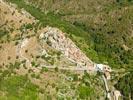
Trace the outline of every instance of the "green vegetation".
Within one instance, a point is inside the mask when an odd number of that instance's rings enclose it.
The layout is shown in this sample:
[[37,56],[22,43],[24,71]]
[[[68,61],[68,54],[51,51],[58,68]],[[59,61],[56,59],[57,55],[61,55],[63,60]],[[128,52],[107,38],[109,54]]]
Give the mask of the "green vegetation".
[[9,42],[11,38],[8,30],[4,29],[0,29],[0,41],[1,43],[8,42]]
[[55,59],[50,56],[47,56],[47,57],[44,55],[42,55],[41,58],[49,63],[49,64],[54,65],[55,61]]
[[5,30],[0,30],[0,39],[4,36],[8,34],[9,32]]
[[42,67],[41,72],[41,73],[49,71],[48,70],[48,68],[44,67]]
[[133,3],[133,1],[131,0],[116,0],[116,2],[120,4],[124,4]]
[[[81,49],[85,52],[87,56],[96,62],[105,63],[103,62],[108,62],[108,63],[111,67],[118,68],[122,68],[122,67],[128,70],[129,68],[132,69],[133,61],[133,39],[132,35],[133,9],[133,1],[131,0],[85,0],[79,1],[75,4],[76,0],[61,0],[63,1],[57,0],[58,1],[52,0],[28,0],[30,1],[28,2],[32,4],[27,4],[23,1],[29,1],[27,0],[6,0],[17,4],[19,8],[23,8],[27,11],[33,16],[40,21],[40,23],[43,27],[48,25],[50,26],[57,27],[67,34],[80,48]],[[127,93],[132,93],[131,84],[133,84],[132,79],[132,75],[131,73],[121,79],[120,80],[116,86],[122,91],[123,95],[129,98],[129,94]],[[83,98],[83,95],[86,99],[90,94],[88,94],[90,87],[89,88],[86,86],[82,85],[78,87],[80,98]],[[90,84],[85,80],[81,80],[86,83],[84,84]],[[127,86],[125,86],[125,81],[129,82]],[[49,58],[41,57],[44,59],[48,59]]]
[[5,70],[1,73],[3,73],[1,78],[6,77],[4,76],[9,76],[13,73],[14,73],[15,68],[16,69],[19,69],[21,64],[21,63],[16,61],[15,63],[9,63],[9,65],[5,65],[8,70]]
[[32,61],[31,64],[32,66],[36,66],[36,65],[35,61]]
[[23,32],[25,32],[25,30],[32,29],[33,29],[33,25],[29,23],[30,24],[24,24],[20,27],[20,31]]
[[[64,14],[60,14],[62,13],[58,7],[60,16],[57,14],[55,14],[53,8],[50,8],[46,6],[46,8],[43,13],[42,10],[31,5],[25,3],[24,0],[11,0],[12,2],[17,4],[19,8],[24,8],[32,15],[37,19],[39,20],[42,25],[43,26],[47,26],[47,25],[55,27],[57,27],[68,34],[67,35],[85,52],[87,56],[96,62],[103,62],[101,63],[107,62],[111,66],[117,68],[123,67],[128,68],[133,64],[132,60],[133,58],[133,53],[132,49],[127,50],[122,46],[125,45],[129,48],[133,46],[132,44],[133,40],[127,33],[129,33],[128,27],[130,27],[130,23],[126,23],[133,20],[131,16],[133,16],[132,11],[132,7],[128,9],[128,12],[125,11],[121,12],[121,9],[124,9],[125,6],[127,7],[131,5],[130,1],[126,0],[120,0],[113,3],[105,1],[106,6],[104,8],[102,3],[99,4],[103,7],[100,13],[103,18],[98,17],[99,22],[98,20],[97,24],[94,23],[94,19],[91,20],[83,19],[83,21],[78,21],[81,19],[77,19],[72,21],[73,22],[71,25],[71,19],[68,23],[68,21],[61,20],[64,15],[69,21],[69,14],[67,14],[71,11],[69,9],[64,11]],[[39,7],[45,7],[41,5],[45,4],[43,2],[51,4],[50,5],[54,4],[52,0],[51,2],[45,1],[39,2],[32,0],[33,1],[30,1],[37,5],[36,6],[40,3]],[[112,18],[111,18],[110,14],[115,11],[116,9],[119,14],[117,15],[113,15],[116,17]],[[70,14],[80,14],[84,16],[83,14],[79,12],[75,7],[74,9],[76,11]],[[93,13],[94,8],[91,12],[91,14],[97,18],[97,14],[95,12],[93,15]],[[86,8],[82,11],[86,14],[87,9],[89,13],[89,9],[90,8]],[[128,5],[120,5],[116,3],[122,2],[127,4]],[[73,2],[71,1],[72,0],[68,1],[68,7],[69,5],[70,7],[69,2]],[[48,13],[44,13],[44,12],[48,10]],[[59,1],[58,0],[59,5],[61,5]],[[121,17],[117,17],[118,15],[120,16],[121,14]],[[84,20],[88,20],[85,23]],[[80,39],[77,38],[80,37]],[[76,7],[77,5],[74,6]]]
[[114,86],[119,90],[121,90],[123,97],[124,100],[129,100],[130,97],[131,99],[132,100],[133,98],[133,84],[132,86],[133,82],[133,78],[132,80],[133,76],[133,72],[131,72],[129,73],[120,79],[119,80],[117,84]]
[[81,85],[81,86],[78,87],[79,95],[80,98],[83,99],[87,99],[87,98],[92,96],[93,95],[93,91],[92,93],[93,89],[90,87]]
[[[83,77],[82,75],[82,79],[77,79],[81,81],[81,82],[78,86],[77,88],[80,100],[81,99],[86,100],[90,100],[99,99],[102,94],[103,91],[99,89],[101,88],[99,87],[102,87],[102,82],[99,75],[94,76],[90,75],[85,71]],[[99,88],[98,92],[97,89],[97,88]]]
[[[40,8],[35,8],[35,7],[31,5],[27,5],[23,0],[9,0],[12,2],[17,4],[19,8],[25,8],[26,12],[27,11],[33,16],[40,21],[40,22],[42,26],[46,26],[48,25],[50,26],[57,27],[63,31],[69,34],[66,35],[70,36],[71,39],[76,42],[77,45],[84,51],[86,51],[85,53],[88,55],[91,56],[89,55],[93,54],[92,58],[96,59],[95,58],[94,56],[97,56],[95,51],[94,53],[89,46],[89,45],[87,46],[82,46],[82,44],[86,44],[87,45],[86,43],[89,43],[90,44],[90,40],[91,42],[89,35],[89,34],[80,28],[78,26],[78,28],[71,24],[66,21],[63,21],[59,19],[61,18],[57,16],[52,13],[50,13],[46,14],[39,9]],[[75,37],[80,37],[81,39],[80,38],[80,42],[79,44],[79,40],[75,39],[74,39],[72,35],[77,36]],[[89,54],[87,54],[87,51],[88,49],[90,49],[89,52]]]
[[[127,70],[131,69],[132,70],[133,69],[132,64],[133,66],[133,39],[132,35],[133,9],[133,0],[102,0],[85,0],[79,1],[75,4],[76,0],[62,1],[56,0],[58,1],[50,0],[42,0],[38,1],[34,0],[30,0],[29,4],[30,3],[41,8],[44,12],[48,12],[49,13],[43,15],[47,16],[49,20],[45,20],[46,24],[51,26],[55,26],[67,33],[69,33],[69,37],[85,52],[87,56],[96,62],[102,62],[100,63],[108,62],[108,63],[111,67],[118,68],[123,68]],[[118,84],[117,87],[122,87],[120,88],[119,88],[122,92],[125,91],[123,94],[129,97],[128,95],[129,89],[130,91],[129,86],[123,87],[126,83],[122,81],[126,79],[124,77]],[[126,77],[130,80],[126,80],[131,84],[133,84],[133,83],[130,78],[131,73],[130,75]],[[63,20],[68,20],[62,24]],[[67,26],[67,25],[71,26],[70,28],[65,26]],[[51,19],[55,19],[57,21],[55,21]],[[43,22],[43,19],[39,21]],[[80,39],[76,38],[80,36]]]
[[35,100],[39,99],[38,98],[38,87],[34,85],[28,80],[26,76],[11,76],[2,80],[1,81],[0,87],[0,91],[4,93],[6,95],[1,95],[0,100],[32,100],[30,99]]

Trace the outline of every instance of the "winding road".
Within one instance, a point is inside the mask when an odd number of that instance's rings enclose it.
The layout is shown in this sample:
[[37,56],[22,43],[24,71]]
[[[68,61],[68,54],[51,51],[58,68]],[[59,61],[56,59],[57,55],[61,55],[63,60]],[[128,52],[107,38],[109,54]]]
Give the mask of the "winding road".
[[[84,72],[85,71],[92,72],[96,72],[96,68],[95,70],[94,65],[93,65],[89,67],[80,67],[70,66],[66,68],[67,67],[58,67],[58,69],[61,70],[74,71],[79,71]],[[31,62],[30,60],[23,55],[22,50],[28,43],[28,39],[23,39],[25,40],[21,40],[19,46],[18,44],[17,50],[18,56],[19,54],[21,58],[26,60],[27,65],[31,67],[32,67]],[[102,75],[103,80],[105,84],[106,90],[107,93],[109,90],[108,86],[107,81],[104,75]],[[40,65],[40,67],[44,67],[49,69],[53,69],[57,68],[57,66],[52,65],[54,66]]]
[[[96,72],[97,71],[94,66],[95,62],[92,66],[88,67],[82,67],[68,66],[67,68],[65,67],[58,67],[59,71],[60,70],[75,71],[79,71],[84,72],[85,71],[92,72]],[[26,60],[27,65],[31,67],[32,67],[31,62],[30,60],[23,55],[22,50],[28,43],[28,40],[25,39],[21,41],[17,48],[17,54],[20,55],[21,58]],[[106,95],[109,100],[113,100],[111,98],[111,94],[108,92],[110,91],[109,88],[107,81],[107,78],[106,80],[105,75],[102,75],[102,78],[104,82],[106,90]],[[53,69],[57,68],[57,66],[52,65],[54,66],[40,65],[40,68],[44,67],[49,69]]]
[[[28,43],[28,39],[22,39],[24,40],[20,40],[20,42],[17,47],[16,50],[17,55],[21,57],[22,59],[26,60],[26,62],[27,66],[32,67],[31,62],[28,58],[23,55],[22,50]],[[93,67],[93,63],[92,66],[86,67],[82,67],[68,66],[68,68],[64,67],[58,67],[59,71],[60,70],[77,71],[81,71],[84,72],[85,71],[92,72],[96,72],[96,70],[94,66]],[[107,98],[108,96],[109,100],[113,100],[111,98],[111,94],[109,92],[109,87],[107,81],[107,80],[103,74],[102,77],[102,78],[104,82],[106,90]],[[50,66],[44,65],[40,65],[40,68],[43,67],[50,69],[53,69],[58,68],[55,66]],[[120,95],[119,91],[116,91],[117,96],[116,94],[115,97],[116,99],[114,100],[118,100],[119,95]],[[68,58],[69,60],[77,64],[79,63],[72,60],[73,59]],[[4,0],[0,0],[1,3],[5,4],[6,3],[2,1]],[[7,6],[8,8],[8,5]]]

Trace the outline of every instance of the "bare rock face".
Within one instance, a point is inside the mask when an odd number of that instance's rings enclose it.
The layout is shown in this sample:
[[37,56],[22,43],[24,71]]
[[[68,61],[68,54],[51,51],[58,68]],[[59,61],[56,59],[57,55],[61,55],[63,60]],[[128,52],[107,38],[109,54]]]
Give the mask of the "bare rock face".
[[40,38],[42,38],[46,41],[44,42],[48,42],[54,49],[61,51],[64,55],[66,57],[73,62],[77,64],[77,67],[92,67],[93,62],[83,53],[82,52],[70,39],[65,36],[65,33],[64,33],[58,29],[57,28],[47,27],[46,27],[44,32],[40,34]]

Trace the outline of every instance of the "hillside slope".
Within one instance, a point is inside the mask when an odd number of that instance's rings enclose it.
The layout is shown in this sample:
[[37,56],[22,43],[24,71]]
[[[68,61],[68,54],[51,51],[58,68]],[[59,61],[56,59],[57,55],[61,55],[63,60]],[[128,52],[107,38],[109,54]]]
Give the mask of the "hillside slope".
[[[103,82],[98,75],[90,75],[82,70],[78,70],[84,68],[89,70],[90,73],[92,68],[93,71],[93,62],[88,58],[86,56],[65,34],[67,34],[56,28],[50,27],[41,27],[41,25],[37,19],[23,9],[19,9],[16,5],[7,3],[7,2],[0,1],[0,22],[2,22],[0,26],[0,84],[0,100],[40,100],[44,100],[67,99],[91,99],[98,98],[102,100],[105,98],[104,93],[104,88]],[[64,69],[70,69],[69,70]]]
[[[90,1],[84,0],[81,4],[81,1],[76,2],[74,0],[64,1],[44,0],[26,2],[29,0],[5,0],[14,3],[18,5],[13,5],[13,9],[18,9],[19,14],[16,15],[16,12],[8,12],[9,10],[2,12],[0,17],[2,22],[1,27],[1,39],[2,47],[1,58],[4,59],[4,54],[6,55],[4,60],[7,64],[1,62],[1,66],[9,67],[15,73],[12,69],[13,65],[15,68],[15,70],[19,68],[14,66],[24,66],[18,70],[17,70],[17,74],[23,74],[27,76],[27,71],[32,73],[28,75],[32,83],[42,87],[36,89],[40,91],[39,93],[35,88],[35,92],[40,94],[36,99],[42,95],[48,99],[52,97],[59,98],[67,98],[71,99],[75,97],[85,99],[99,99],[103,100],[104,97],[103,94],[104,93],[101,79],[97,76],[89,76],[86,72],[83,76],[79,77],[80,75],[76,72],[71,73],[66,71],[60,72],[58,68],[63,67],[63,69],[69,67],[80,67],[80,63],[83,66],[92,66],[90,59],[94,61],[102,63],[108,63],[112,67],[119,70],[122,68],[126,69],[127,72],[132,70],[133,60],[132,27],[132,0],[123,1],[119,0],[116,1],[112,0],[100,2],[99,0],[94,1],[88,0]],[[65,34],[62,38],[67,37],[71,38],[74,42],[70,42],[66,41],[61,43],[62,39],[56,34]],[[6,77],[8,77],[9,70],[5,70],[1,72],[4,73]],[[11,80],[6,79],[2,80],[3,84],[5,82],[11,81],[15,77],[11,77]],[[48,87],[45,91],[42,85],[48,84]],[[69,85],[72,85],[70,91],[65,91]],[[48,27],[44,28],[46,25],[57,27],[57,28]],[[123,94],[130,97],[131,94],[127,95],[127,91]],[[119,75],[113,80],[118,81]],[[120,84],[117,85],[117,88],[121,90]],[[43,38],[41,33],[47,33]],[[43,76],[42,72],[45,72],[45,76],[48,76],[48,78]],[[6,90],[1,88],[2,91],[7,92],[9,89]],[[21,58],[23,65],[21,65],[19,61]],[[60,83],[58,83],[63,81],[62,87],[60,87]],[[19,56],[14,55],[16,50]],[[126,89],[128,90],[130,87],[129,83]],[[54,63],[57,67],[51,67]],[[51,86],[57,89],[55,92]],[[14,20],[5,21],[11,18]],[[48,70],[47,66],[53,69]],[[11,17],[6,17],[8,13]],[[67,46],[71,43],[70,48]],[[49,37],[47,42],[45,39]],[[37,82],[34,78],[38,78]],[[72,63],[76,60],[77,63]],[[86,56],[86,55],[90,58],[89,60]],[[43,95],[46,93],[47,97]],[[46,80],[45,84],[42,83]],[[39,39],[40,36],[43,39]],[[88,64],[85,64],[87,60]],[[41,65],[41,68],[37,67]],[[25,66],[29,66],[29,68],[25,67]],[[12,71],[9,75],[12,75]],[[72,45],[75,43],[77,45]],[[81,50],[84,52],[82,54]],[[132,75],[131,73],[130,79]],[[69,78],[66,76],[70,76]],[[67,40],[67,38],[64,39]],[[84,58],[85,62],[83,60]],[[54,83],[57,82],[57,84]]]
[[[38,1],[34,0],[30,0],[28,3],[32,4],[41,9],[47,14],[51,13],[59,17],[63,20],[67,21],[79,28],[81,28],[85,31],[86,31],[89,36],[88,39],[90,41],[86,41],[87,45],[91,45],[90,49],[91,47],[98,55],[98,59],[93,57],[89,53],[91,53],[86,50],[85,52],[88,52],[89,57],[94,60],[100,62],[108,62],[110,66],[117,68],[123,67],[128,68],[133,65],[132,59],[133,59],[133,8],[133,1],[131,0],[94,0],[81,0],[83,1],[77,0],[64,0],[49,0],[42,0]],[[25,0],[26,2],[29,0]]]

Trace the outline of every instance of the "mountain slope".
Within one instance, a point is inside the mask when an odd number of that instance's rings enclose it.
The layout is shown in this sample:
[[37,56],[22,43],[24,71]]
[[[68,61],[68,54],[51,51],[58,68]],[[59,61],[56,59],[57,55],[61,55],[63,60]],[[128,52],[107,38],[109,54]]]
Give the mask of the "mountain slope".
[[[100,4],[101,6],[99,7],[99,1],[92,2],[94,1],[89,1],[90,5],[94,6],[95,5],[96,6],[92,9],[89,8],[85,11],[89,12],[86,17],[86,12],[84,15],[82,8],[80,12],[79,8],[75,6],[72,6],[76,8],[69,14],[67,13],[67,9],[65,9],[66,10],[65,14],[63,14],[59,11],[54,11],[53,9],[51,13],[51,11],[43,11],[35,7],[41,7],[36,0],[34,4],[37,3],[37,5],[34,6],[30,5],[26,5],[24,1],[22,0],[9,0],[17,4],[19,8],[23,8],[27,11],[33,16],[40,21],[34,26],[35,27],[35,34],[38,29],[48,25],[56,27],[67,33],[66,36],[70,37],[83,52],[89,57],[95,61],[98,62],[110,63],[108,64],[112,66],[110,67],[118,68],[122,68],[122,67],[128,71],[130,67],[131,71],[132,69],[132,57],[133,59],[132,52],[132,35],[130,31],[129,32],[130,28],[132,31],[132,2],[131,4],[126,1],[122,1],[122,3],[118,1],[117,2],[112,0],[103,2]],[[21,28],[23,32],[25,27],[29,29],[33,28],[31,26],[33,25],[27,24],[29,25],[25,25]],[[120,14],[121,17],[122,15],[122,19],[127,18],[121,22],[121,18],[119,19],[118,17],[118,24],[117,21],[117,16]],[[82,2],[81,4],[79,0],[78,2],[80,3],[74,3],[82,6]],[[53,6],[53,1],[55,4],[55,0],[50,2]],[[33,60],[32,65],[37,66],[34,62]],[[81,91],[82,93],[82,88],[84,88],[83,90],[88,87],[83,87],[82,86]],[[70,4],[73,4],[74,2],[70,0]],[[84,0],[83,4],[83,5],[87,4],[89,3],[84,3],[85,2]],[[49,9],[48,10],[52,8],[49,7],[45,10]],[[79,10],[79,12],[74,13],[74,11],[78,11]],[[48,5],[49,2],[44,2]],[[61,2],[59,1],[58,0],[57,4]],[[69,4],[66,8],[69,8]],[[29,52],[26,49],[25,52]],[[90,95],[86,93],[84,94],[86,95]],[[66,20],[70,22],[63,21]],[[62,6],[62,7],[66,7],[66,6]],[[96,11],[96,13],[92,12]],[[118,11],[118,15],[116,14]],[[4,31],[4,33],[8,33],[6,32]],[[98,87],[96,86],[94,85],[94,87]],[[11,39],[6,38],[9,40]],[[57,8],[60,9],[60,7]],[[87,11],[90,9],[90,11]],[[25,34],[24,37],[26,37]],[[110,5],[111,2],[111,7]],[[100,10],[98,9],[101,8]],[[124,27],[123,25],[124,22]],[[39,57],[38,55],[37,58]],[[45,71],[47,70],[46,68]]]
[[[94,0],[84,0],[80,1],[72,0],[67,1],[59,0],[56,1],[52,0],[51,1],[47,0],[42,0],[38,1],[34,0],[30,0],[28,3],[32,4],[41,9],[47,14],[51,13],[54,15],[58,16],[63,20],[67,21],[79,28],[81,28],[86,32],[87,32],[88,36],[83,36],[84,40],[86,37],[90,41],[85,41],[85,44],[89,45],[92,50],[94,50],[98,56],[98,58],[94,57],[94,55],[92,55],[86,50],[84,50],[89,57],[94,60],[100,62],[108,62],[110,66],[117,68],[123,67],[126,68],[131,68],[129,67],[133,65],[132,59],[133,59],[133,31],[133,13],[132,15],[133,9],[133,1],[131,0]],[[29,0],[25,0],[26,2]],[[89,48],[84,48],[87,49]]]
[[[85,68],[87,67],[85,65],[83,61],[84,66],[77,66],[78,64],[82,63],[82,59],[87,63],[86,65],[92,65],[93,63],[69,38],[63,32],[56,28],[48,27],[42,27],[38,20],[23,9],[19,9],[16,5],[7,3],[7,2],[0,1],[0,22],[2,22],[0,28],[0,36],[1,34],[0,41],[0,80],[0,100],[29,100],[38,100],[65,99],[63,98],[70,99],[74,98],[79,99],[89,99],[100,98],[101,100],[106,97],[103,96],[104,92],[103,83],[98,75],[90,75],[86,73],[84,75],[84,70],[77,70],[76,67]],[[64,53],[64,49],[68,48],[69,53]],[[59,43],[59,45],[57,41],[61,40],[65,41]],[[73,70],[64,70],[65,68],[69,68]],[[45,39],[47,35],[52,35],[46,39]],[[72,47],[70,52],[70,50],[68,46]],[[78,55],[81,59],[77,59]],[[72,61],[76,59],[75,63]],[[52,66],[56,66],[51,69]],[[90,66],[91,69],[94,66]],[[52,39],[55,38],[55,40]]]

